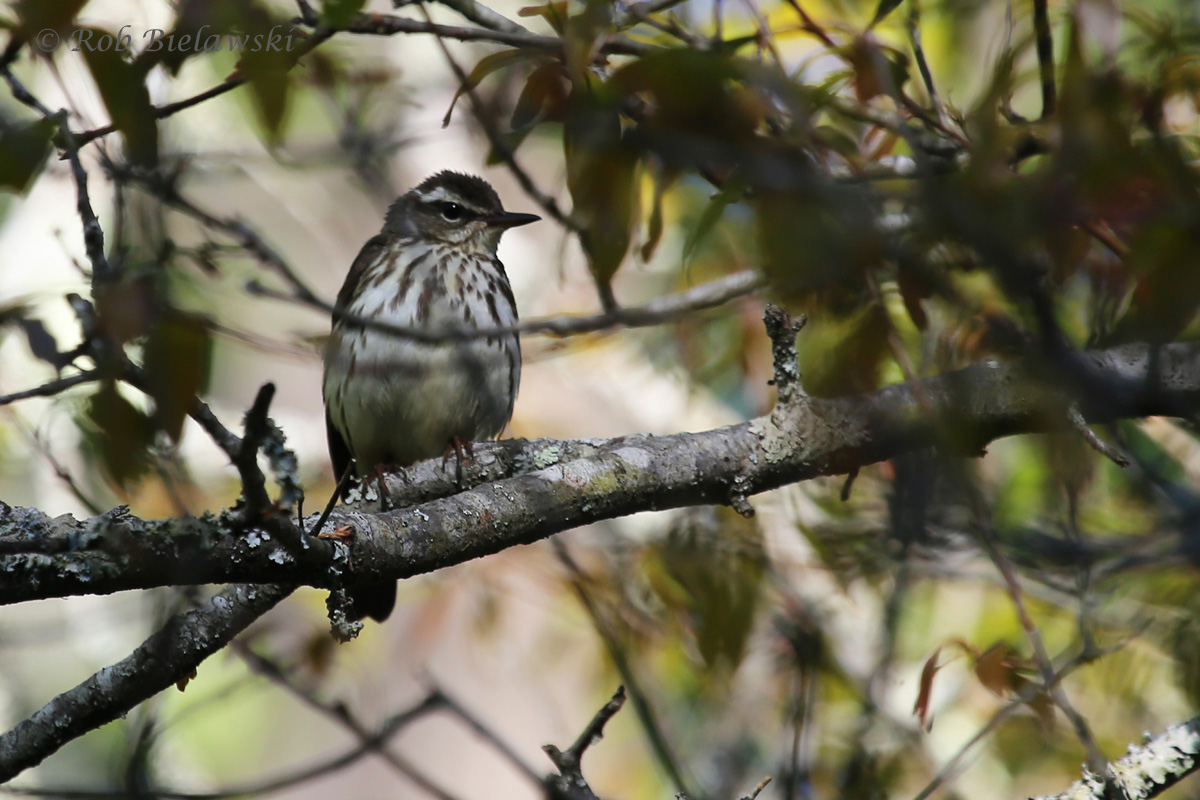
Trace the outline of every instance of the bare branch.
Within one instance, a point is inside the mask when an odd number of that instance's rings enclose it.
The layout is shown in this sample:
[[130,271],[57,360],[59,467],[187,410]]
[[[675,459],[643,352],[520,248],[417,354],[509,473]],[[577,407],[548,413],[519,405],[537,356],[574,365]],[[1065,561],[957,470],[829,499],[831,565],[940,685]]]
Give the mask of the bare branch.
[[[464,41],[487,41],[522,48],[542,49],[560,53],[564,42],[558,37],[502,30],[441,25],[431,22],[378,13],[363,13],[343,29],[352,33],[388,36],[403,33],[427,33],[443,38]],[[661,51],[662,47],[636,41],[617,35],[601,45],[599,49],[602,54],[639,56]]]
[[172,617],[163,628],[148,639],[124,660],[102,670],[72,689],[57,696],[40,710],[0,736],[0,782],[7,781],[22,771],[37,764],[67,742],[122,715],[139,703],[186,677],[208,656],[221,649],[237,634],[293,591],[295,587],[287,585],[238,586],[227,588],[193,611]]
[[6,395],[0,395],[0,407],[22,400],[35,397],[47,397],[57,395],[68,389],[100,379],[99,371],[95,369],[50,381],[40,386]]
[[336,309],[333,305],[315,298],[310,300],[276,291],[255,282],[246,287],[255,295],[301,304],[339,317],[349,323],[396,336],[434,343],[450,340],[487,337],[506,333],[537,334],[561,337],[625,328],[650,327],[671,322],[697,312],[712,309],[757,292],[766,284],[761,274],[753,270],[738,272],[679,293],[656,298],[641,306],[623,307],[599,314],[582,316],[556,316],[525,321],[516,325],[480,328],[450,327],[437,330],[396,325],[362,317]]
[[1052,33],[1048,13],[1048,0],[1033,0],[1035,35],[1043,104],[1042,113],[1043,119],[1055,115],[1057,100]]
[[1091,447],[1121,467],[1129,466],[1130,461],[1119,449],[1102,440],[1089,426],[1076,406],[1072,405],[1067,412],[1071,425],[1087,443]]
[[[514,33],[530,33],[525,27],[511,20],[480,2],[476,0],[435,0],[440,4],[455,11],[468,20],[489,29]],[[398,8],[404,0],[396,0],[395,4]]]
[[601,738],[605,726],[625,703],[625,690],[623,686],[618,688],[615,694],[596,714],[578,738],[565,752],[550,744],[544,745],[543,749],[557,768],[560,774],[547,779],[551,795],[560,798],[575,798],[579,800],[598,800],[581,772],[581,762],[584,754],[589,747]]

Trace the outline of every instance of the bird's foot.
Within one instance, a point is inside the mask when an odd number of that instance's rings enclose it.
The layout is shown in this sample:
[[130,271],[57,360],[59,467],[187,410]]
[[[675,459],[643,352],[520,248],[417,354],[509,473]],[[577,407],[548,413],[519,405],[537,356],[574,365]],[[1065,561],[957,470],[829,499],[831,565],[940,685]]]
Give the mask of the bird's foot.
[[332,531],[318,533],[316,538],[323,539],[330,539],[342,541],[348,540],[354,538],[355,534],[355,530],[349,525],[344,525]]
[[445,468],[445,463],[449,458],[452,451],[456,455],[455,472],[455,481],[457,490],[462,490],[462,472],[464,459],[469,462],[473,457],[473,442],[454,435],[447,446],[443,458],[443,468]]

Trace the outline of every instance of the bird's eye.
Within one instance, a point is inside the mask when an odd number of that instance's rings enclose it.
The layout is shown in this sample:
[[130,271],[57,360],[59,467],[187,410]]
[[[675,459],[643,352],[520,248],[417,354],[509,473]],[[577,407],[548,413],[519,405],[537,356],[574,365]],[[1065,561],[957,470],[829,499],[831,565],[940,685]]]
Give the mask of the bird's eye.
[[445,202],[440,205],[441,216],[448,221],[457,221],[463,218],[465,211],[461,205],[453,202]]

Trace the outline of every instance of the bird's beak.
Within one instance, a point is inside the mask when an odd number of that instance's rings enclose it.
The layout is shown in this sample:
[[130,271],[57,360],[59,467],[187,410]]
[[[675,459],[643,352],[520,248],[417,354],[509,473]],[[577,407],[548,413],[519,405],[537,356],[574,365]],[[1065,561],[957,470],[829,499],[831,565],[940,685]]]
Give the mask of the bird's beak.
[[538,216],[533,214],[523,213],[502,212],[482,219],[488,226],[502,229],[506,229],[532,223],[542,219]]

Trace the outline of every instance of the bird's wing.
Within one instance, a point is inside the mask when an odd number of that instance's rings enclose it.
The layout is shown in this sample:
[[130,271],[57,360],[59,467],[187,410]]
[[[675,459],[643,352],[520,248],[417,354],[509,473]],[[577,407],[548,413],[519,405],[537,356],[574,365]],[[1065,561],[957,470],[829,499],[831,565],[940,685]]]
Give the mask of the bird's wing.
[[327,408],[325,418],[326,423],[327,441],[335,480],[340,482],[353,457],[351,452],[344,438],[334,424]]
[[[389,243],[389,237],[379,234],[368,240],[355,259],[339,292],[335,306],[337,310],[345,309],[357,290],[358,285],[367,269],[377,260]],[[353,455],[344,437],[335,425],[327,407],[325,415],[328,447],[333,468],[335,480],[340,480],[351,462]]]
[[364,273],[386,248],[389,242],[389,236],[382,234],[378,234],[367,241],[355,259],[337,296],[336,308],[340,310],[346,308],[355,293]]

